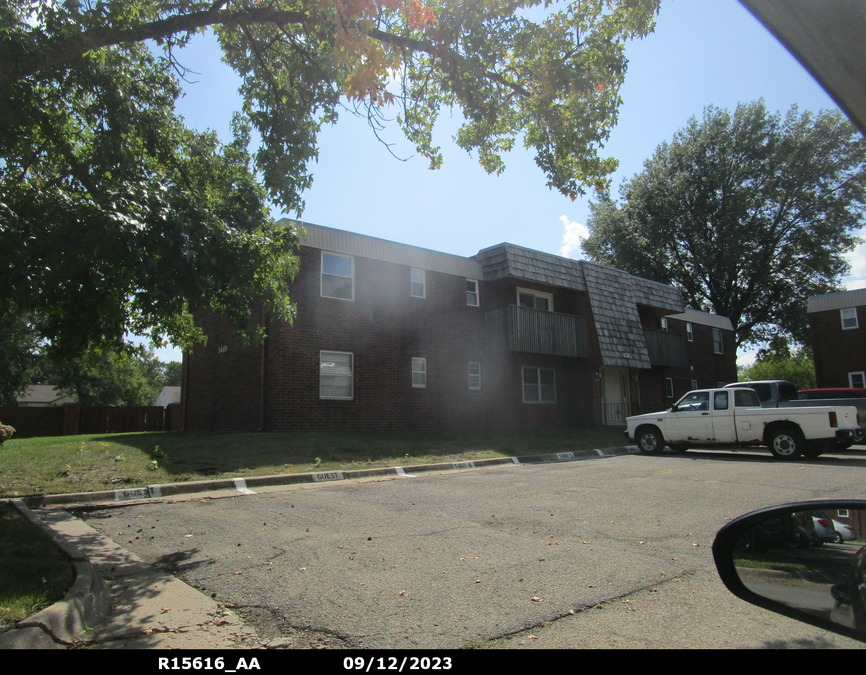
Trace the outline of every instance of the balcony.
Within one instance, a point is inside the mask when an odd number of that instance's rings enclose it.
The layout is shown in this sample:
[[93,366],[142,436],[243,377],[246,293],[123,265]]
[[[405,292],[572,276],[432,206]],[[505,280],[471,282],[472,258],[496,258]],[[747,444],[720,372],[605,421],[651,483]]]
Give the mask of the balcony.
[[659,330],[649,329],[643,329],[647,349],[651,366],[660,366],[678,368],[687,368],[688,364],[686,352],[686,336]]
[[485,312],[488,341],[494,351],[512,351],[586,358],[588,354],[587,319],[579,316],[511,305]]

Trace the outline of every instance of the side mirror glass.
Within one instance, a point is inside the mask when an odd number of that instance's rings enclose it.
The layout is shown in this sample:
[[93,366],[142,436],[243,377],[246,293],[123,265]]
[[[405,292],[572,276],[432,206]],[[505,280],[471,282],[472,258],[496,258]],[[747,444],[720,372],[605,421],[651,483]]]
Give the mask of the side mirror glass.
[[740,598],[770,610],[866,642],[866,501],[824,501],[793,504],[763,510],[740,517],[720,530],[713,545],[713,553],[718,571],[727,588]]

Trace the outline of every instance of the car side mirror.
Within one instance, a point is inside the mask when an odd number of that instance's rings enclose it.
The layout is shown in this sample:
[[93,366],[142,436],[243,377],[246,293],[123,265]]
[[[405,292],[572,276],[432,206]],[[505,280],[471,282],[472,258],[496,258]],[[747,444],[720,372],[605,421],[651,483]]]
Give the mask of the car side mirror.
[[765,509],[739,517],[720,530],[713,545],[713,554],[720,577],[728,589],[743,600],[794,619],[866,642],[866,500],[804,502]]

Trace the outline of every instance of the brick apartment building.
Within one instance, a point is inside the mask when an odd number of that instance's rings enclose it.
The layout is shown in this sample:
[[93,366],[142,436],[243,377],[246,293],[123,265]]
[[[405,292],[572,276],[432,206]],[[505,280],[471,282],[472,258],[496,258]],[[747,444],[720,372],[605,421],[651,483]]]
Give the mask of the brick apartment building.
[[817,387],[822,388],[853,387],[866,387],[866,324],[866,289],[826,294],[809,298],[807,311],[811,332]]
[[563,258],[508,244],[489,247],[470,259],[305,223],[306,232],[300,251],[300,271],[290,290],[298,311],[294,323],[269,321],[267,339],[259,346],[240,346],[223,320],[208,316],[195,317],[210,339],[185,357],[183,397],[185,429],[221,431],[315,429],[485,428],[587,427],[622,423],[628,414],[665,408],[695,384],[701,387],[736,381],[734,334],[728,319],[685,308],[677,289],[598,264]]

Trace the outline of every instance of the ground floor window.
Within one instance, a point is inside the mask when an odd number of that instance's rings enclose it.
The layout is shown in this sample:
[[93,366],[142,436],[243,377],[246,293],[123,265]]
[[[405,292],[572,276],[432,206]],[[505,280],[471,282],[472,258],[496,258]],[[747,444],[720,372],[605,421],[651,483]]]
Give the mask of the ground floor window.
[[468,386],[470,390],[481,390],[481,366],[480,362],[474,362],[470,361],[468,364]]
[[672,378],[668,377],[665,380],[665,390],[667,398],[674,398],[674,389],[673,382]]
[[849,382],[849,386],[853,388],[866,388],[866,374],[862,371],[858,372],[848,372]]
[[353,399],[353,354],[345,352],[320,351],[320,398],[329,399]]
[[416,388],[426,388],[427,384],[427,379],[426,358],[412,357],[412,386]]
[[555,373],[554,369],[548,368],[524,367],[522,369],[522,379],[523,403],[541,403],[552,404],[556,402],[555,387]]

